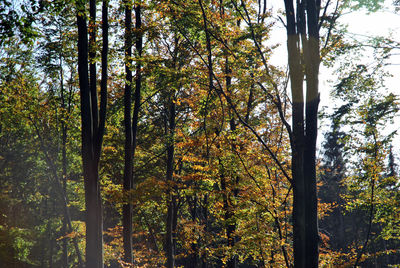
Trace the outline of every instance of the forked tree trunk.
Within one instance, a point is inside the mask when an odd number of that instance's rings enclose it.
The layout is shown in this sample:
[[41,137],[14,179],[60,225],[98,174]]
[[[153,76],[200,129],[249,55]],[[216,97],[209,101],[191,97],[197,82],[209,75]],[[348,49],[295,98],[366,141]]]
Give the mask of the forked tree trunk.
[[[296,11],[292,0],[285,0],[285,4],[287,23],[287,43],[289,70],[292,98],[292,109],[293,141],[291,145],[292,149],[293,203],[293,228],[294,266],[311,268],[318,267],[318,239],[317,204],[315,157],[316,153],[317,119],[319,98],[318,91],[318,78],[320,57],[319,48],[319,28],[318,23],[320,2],[315,0],[304,0],[296,2]],[[306,82],[306,94],[303,87],[304,77]]]
[[[141,66],[142,47],[143,39],[141,29],[141,3],[137,4],[135,8],[135,18],[136,40],[135,44],[136,52],[136,69],[135,82],[134,105],[133,114],[131,117],[132,93],[132,85],[133,80],[131,67],[132,65],[132,14],[132,7],[133,3],[130,1],[125,1],[125,58],[125,64],[126,80],[124,96],[124,114],[125,136],[125,154],[124,177],[124,190],[128,192],[133,189],[134,181],[133,173],[135,153],[137,142],[137,132],[139,116],[141,96],[141,85],[142,81]],[[132,245],[132,215],[133,217],[132,206],[129,199],[123,206],[123,236],[124,260],[126,263],[133,264]]]
[[[107,54],[108,38],[108,27],[103,27],[102,74],[100,112],[98,109],[97,94],[96,69],[95,62],[90,60],[94,58],[95,54],[94,50],[95,38],[94,32],[96,17],[96,1],[90,0],[90,22],[92,27],[90,36],[91,50],[89,53],[88,35],[87,24],[85,16],[85,1],[80,0],[76,2],[77,10],[78,42],[78,69],[81,104],[82,142],[82,156],[85,193],[86,223],[86,267],[95,268],[103,268],[103,238],[102,205],[100,192],[99,175],[98,171],[101,148],[104,131],[106,111],[107,87]],[[107,26],[107,17],[103,15],[103,20]],[[90,61],[90,82],[88,67]],[[103,8],[108,4],[103,2]]]

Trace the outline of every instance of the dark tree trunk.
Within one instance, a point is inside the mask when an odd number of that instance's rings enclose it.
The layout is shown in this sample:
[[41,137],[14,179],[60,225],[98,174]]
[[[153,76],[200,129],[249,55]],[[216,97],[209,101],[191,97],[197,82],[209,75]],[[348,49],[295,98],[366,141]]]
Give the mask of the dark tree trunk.
[[[173,190],[169,190],[168,197],[167,227],[166,242],[167,265],[166,266],[167,268],[171,268],[175,267],[175,238],[177,215],[177,209],[176,198],[175,194]],[[167,183],[169,183],[169,187],[172,188],[173,179],[174,163],[174,146],[175,124],[176,105],[175,102],[175,94],[174,90],[171,90],[168,107],[169,117],[168,123],[169,127],[166,132],[167,136],[167,154],[166,177]]]
[[[63,122],[62,127],[62,179],[64,195],[66,198],[67,196],[66,188],[67,184],[67,172],[66,174],[67,170],[66,149],[66,139],[67,130]],[[68,266],[68,241],[66,237],[62,239],[62,249],[63,253],[62,258],[63,267],[67,268]],[[63,237],[67,234],[67,222],[68,220],[66,215],[64,215],[62,230]]]
[[[131,113],[132,77],[132,70],[130,69],[132,65],[132,30],[131,32],[132,24],[132,3],[126,0],[125,5],[125,64],[126,80],[124,96],[124,115],[125,137],[125,153],[124,176],[123,185],[124,191],[128,192],[132,189],[133,169],[133,157],[132,153],[133,145],[132,132],[131,117]],[[124,259],[126,263],[133,263],[132,248],[132,206],[128,199],[127,202],[123,206],[123,217],[122,221],[123,229],[123,237]]]
[[174,223],[176,216],[176,202],[175,197],[171,191],[168,195],[169,200],[168,203],[167,220],[167,224],[166,229],[167,227],[166,240],[166,255],[167,259],[166,266],[167,268],[171,268],[175,267],[175,243],[174,238],[175,228]]
[[[208,195],[207,192],[204,196],[203,201],[201,205],[202,215],[203,219],[204,231],[206,233],[208,232],[210,228],[209,228],[208,209],[209,206],[208,201]],[[206,250],[201,256],[201,267],[203,268],[207,268],[208,266],[208,256]],[[208,244],[208,240],[205,236],[203,242],[202,240],[203,245],[207,245]]]
[[306,78],[307,91],[306,96],[306,124],[305,135],[304,168],[305,185],[306,207],[306,259],[306,267],[318,267],[318,248],[319,242],[317,208],[318,201],[317,198],[316,175],[316,149],[318,109],[319,101],[318,84],[319,64],[320,60],[319,45],[318,20],[317,7],[314,1],[308,0],[307,5],[308,39],[305,50]]
[[[47,254],[47,262],[48,266],[46,267],[52,268],[53,264],[53,234],[51,216],[54,212],[54,202],[50,202],[53,200],[49,199],[50,204],[50,208],[48,208],[47,213],[47,228],[46,226],[47,232],[46,241],[48,245],[47,248],[47,252],[45,252],[45,257]],[[46,201],[46,205],[47,207],[47,203]]]
[[[236,221],[234,217],[235,216],[234,212],[234,208],[232,204],[232,200],[228,197],[227,210],[225,211],[225,215],[228,222],[227,228],[228,246],[232,248],[240,238],[235,234],[236,230]],[[237,199],[239,191],[238,187],[240,178],[236,175],[233,182],[231,184],[233,189],[232,191],[233,195],[233,199]],[[238,259],[237,255],[233,255],[230,259],[227,264],[227,268],[236,268],[238,265]],[[236,130],[236,125],[235,120],[232,115],[230,122],[230,129],[233,134]],[[236,151],[235,144],[231,144],[233,154]],[[229,79],[229,86],[230,84],[230,77]]]
[[[209,92],[211,93],[214,87],[213,76],[214,75],[213,71],[212,50],[210,34],[208,28],[208,22],[205,10],[203,4],[203,0],[198,0],[200,8],[201,8],[203,21],[204,29],[206,40],[207,57],[208,73],[208,82]],[[207,193],[204,197],[203,215],[204,219],[204,229],[207,233],[209,229],[208,224],[208,198]],[[207,251],[201,256],[202,268],[206,268],[208,266],[207,261]],[[209,152],[207,138],[207,130],[206,125],[204,119],[204,128],[206,137],[207,149],[207,157],[209,156]],[[206,246],[207,244],[207,238],[205,237],[204,241],[203,241]]]
[[[222,173],[220,178],[221,182],[221,188],[223,195],[223,207],[225,212],[224,214],[225,226],[226,224],[225,229],[227,236],[227,245],[230,249],[231,248],[235,245],[235,238],[234,234],[236,227],[235,223],[232,223],[234,214],[233,213],[233,208],[231,204],[231,199],[228,193],[229,191],[227,188],[227,183],[225,175]],[[233,268],[237,267],[237,258],[236,256],[232,256],[228,259],[226,267],[229,268]]]
[[[85,1],[77,1],[78,51],[78,69],[81,104],[82,138],[82,156],[85,193],[86,221],[86,267],[95,268],[103,268],[103,239],[102,205],[100,193],[100,189],[98,169],[105,121],[106,107],[106,90],[107,72],[103,69],[107,69],[107,49],[102,51],[102,77],[101,96],[100,113],[98,110],[97,101],[96,70],[94,61],[90,63],[90,82],[88,66],[89,62],[88,53],[91,59],[95,54],[93,46],[91,46],[91,52],[88,51],[88,36],[87,24],[85,16]],[[94,0],[90,0],[90,21],[91,27],[95,27],[95,13],[96,5]],[[95,41],[94,28],[92,28],[90,40],[92,45]],[[108,39],[107,28],[103,29],[103,39]]]
[[139,1],[135,8],[135,31],[136,39],[135,37],[136,59],[136,66],[135,85],[134,102],[133,119],[132,123],[133,145],[133,157],[135,154],[137,142],[137,132],[138,126],[141,97],[142,81],[142,72],[141,68],[142,68],[141,60],[143,48],[143,34],[141,14],[142,7]]
[[52,268],[53,268],[53,262],[54,246],[54,240],[52,234],[51,221],[49,220],[50,227],[49,232],[49,256],[48,254],[49,261],[48,259],[49,266],[47,267]]
[[[318,16],[320,2],[313,0],[297,1],[296,12],[292,0],[285,0],[285,4],[287,23],[287,42],[289,69],[292,97],[292,115],[293,135],[292,148],[293,204],[294,266],[311,268],[318,267],[318,239],[317,203],[315,158],[316,150],[318,102],[319,104],[318,89],[319,57],[319,37]],[[304,92],[303,85],[304,77],[306,82],[306,95],[304,101]]]
[[[234,220],[234,208],[232,205],[231,195],[229,193],[228,181],[226,179],[224,174],[222,174],[221,179],[221,186],[223,194],[223,199],[225,215],[223,216],[225,217],[227,240],[227,245],[230,249],[235,245],[236,239],[235,235],[236,227],[236,223]],[[231,71],[229,67],[229,61],[227,57],[225,59],[225,64],[226,86],[227,92],[230,92],[231,82]],[[227,266],[229,268],[237,268],[237,256],[233,255],[228,259]],[[231,114],[230,127],[231,133],[235,132],[236,128],[235,120]],[[238,176],[235,182],[231,183],[234,196],[236,198],[238,192],[237,189]],[[233,154],[235,151],[235,144],[231,144]],[[251,103],[248,107],[248,112],[250,109]],[[249,103],[251,98],[249,97]]]
[[288,37],[289,66],[291,83],[292,96],[293,100],[292,113],[293,137],[292,152],[293,202],[293,233],[294,261],[295,267],[305,267],[305,193],[303,165],[304,159],[304,118],[303,111],[304,107],[303,98],[303,75],[300,64],[300,56],[297,50],[297,46],[299,42],[299,38],[295,35]]
[[[190,214],[193,222],[197,222],[198,218],[197,207],[197,197],[195,193],[193,197],[194,198],[187,197],[187,201]],[[199,257],[199,252],[198,241],[196,241],[191,243],[192,254],[189,257],[190,267],[198,267],[199,260],[198,255]],[[195,231],[193,227],[193,232],[197,231],[196,230]]]
[[[141,96],[141,85],[142,81],[141,68],[141,63],[140,58],[142,54],[142,47],[143,39],[141,29],[141,5],[137,4],[135,8],[135,16],[136,40],[135,44],[136,50],[136,71],[135,82],[134,105],[133,114],[131,117],[132,93],[132,85],[133,80],[131,67],[132,63],[132,5],[131,1],[125,1],[125,53],[126,57],[125,62],[126,81],[124,97],[124,107],[125,143],[125,156],[124,179],[124,190],[128,192],[133,189],[134,181],[133,175],[134,162],[137,140],[137,132],[139,116]],[[132,246],[132,206],[127,199],[128,203],[123,205],[123,233],[124,255],[124,261],[128,263],[133,263]]]
[[101,73],[100,96],[100,105],[99,120],[100,120],[98,128],[98,133],[97,137],[98,149],[97,157],[100,158],[100,152],[104,134],[106,117],[107,103],[107,92],[108,70],[108,55],[109,37],[108,30],[109,32],[108,11],[108,6],[109,0],[102,0],[102,39],[103,39],[101,55],[101,69],[102,69]]
[[[62,145],[61,143],[62,149],[62,189],[66,198],[67,196],[67,158],[66,154],[67,134],[67,127],[64,120],[61,121],[62,139]],[[61,106],[65,111],[66,107],[65,93],[64,84],[64,79],[62,63],[62,57],[60,53],[60,78],[61,100]],[[62,264],[64,268],[68,268],[68,241],[65,236],[62,240]],[[62,234],[64,237],[67,233],[67,222],[68,220],[65,212],[64,215],[62,230]],[[67,198],[65,202],[68,202]]]

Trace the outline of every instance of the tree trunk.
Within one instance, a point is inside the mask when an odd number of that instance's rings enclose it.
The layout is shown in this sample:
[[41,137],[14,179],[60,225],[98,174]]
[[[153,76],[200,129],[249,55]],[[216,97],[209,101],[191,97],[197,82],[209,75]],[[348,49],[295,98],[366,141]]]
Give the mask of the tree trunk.
[[47,267],[52,268],[53,268],[53,262],[54,246],[54,241],[52,233],[51,222],[50,218],[49,220],[49,226],[50,224],[49,231],[49,256],[48,254],[49,261],[48,259],[49,266]]
[[[294,9],[293,1],[285,0],[285,4],[287,23],[287,40],[288,58],[292,97],[292,109],[293,141],[291,145],[292,149],[293,203],[293,228],[294,266],[311,268],[318,267],[318,240],[317,202],[316,179],[316,156],[317,120],[319,99],[318,92],[318,77],[320,57],[319,48],[319,29],[318,22],[319,4],[314,0],[309,0],[297,2],[296,13]],[[306,82],[306,103],[304,103],[304,91],[303,87],[304,77]]]
[[305,267],[305,193],[303,165],[304,159],[304,119],[303,112],[304,106],[303,101],[303,76],[300,64],[300,56],[297,47],[299,39],[296,35],[288,36],[289,69],[290,75],[292,96],[293,100],[292,113],[293,137],[292,151],[293,203],[293,235],[294,263],[295,267]]
[[[62,139],[62,170],[63,170],[62,174],[63,186],[64,196],[67,197],[67,193],[66,189],[67,183],[66,173],[67,168],[66,151],[66,128],[63,123],[62,126],[62,132],[63,130]],[[68,241],[66,237],[65,236],[62,240],[62,249],[63,253],[62,258],[63,267],[68,268]],[[63,220],[62,233],[64,237],[67,233],[67,221],[68,221],[67,217],[64,212],[64,218]]]
[[[167,227],[166,242],[167,265],[166,266],[167,268],[171,268],[175,267],[175,238],[176,226],[177,212],[176,197],[174,191],[169,190],[168,197]],[[169,187],[172,188],[173,179],[174,161],[174,146],[175,124],[175,116],[176,110],[175,97],[175,93],[172,89],[169,98],[168,110],[169,114],[169,128],[166,132],[167,136],[167,155],[166,178],[168,184],[169,182]]]
[[94,161],[89,161],[84,161],[85,194],[86,208],[86,267],[103,267],[103,252],[102,245],[103,241],[102,232],[102,207],[100,198],[99,187],[98,164]]
[[[203,218],[204,232],[206,233],[208,232],[210,228],[209,228],[208,209],[209,204],[208,203],[208,195],[207,192],[204,196],[203,201],[201,205],[202,214]],[[201,255],[201,267],[203,268],[207,268],[208,266],[208,256],[207,251],[203,251],[205,252]],[[202,242],[206,248],[209,241],[208,241],[207,237],[204,237],[203,241]]]
[[[318,107],[319,101],[318,84],[319,60],[319,44],[318,31],[316,31],[315,36],[311,27],[318,28],[317,19],[315,18],[313,26],[311,25],[310,12],[308,12],[308,23],[309,37],[306,50],[306,81],[307,85],[306,104],[306,133],[304,157],[305,196],[307,197],[305,205],[307,209],[305,214],[306,218],[306,267],[318,267],[318,246],[319,242],[317,208],[318,201],[317,198],[316,175],[316,149],[317,129]],[[312,8],[307,5],[308,9],[312,9]]]
[[[132,153],[133,145],[132,135],[131,116],[132,75],[131,67],[132,59],[131,61],[132,53],[132,6],[130,1],[125,1],[125,64],[126,80],[124,96],[124,115],[125,137],[125,154],[124,173],[123,188],[126,193],[132,190],[133,168],[133,157]],[[127,202],[123,206],[123,217],[122,221],[123,229],[123,237],[124,261],[131,264],[133,262],[132,249],[132,206],[128,199]]]
[[141,102],[142,76],[142,72],[141,68],[142,68],[141,60],[143,48],[143,40],[141,12],[142,7],[139,1],[135,8],[135,31],[136,39],[135,37],[136,59],[136,66],[135,85],[134,102],[133,119],[132,124],[133,146],[133,157],[135,154],[137,142],[137,132],[140,108]]
[[[62,186],[65,198],[67,196],[67,159],[66,155],[67,133],[67,127],[64,120],[61,120],[62,140],[62,145],[61,143],[62,149]],[[61,106],[65,111],[66,105],[65,98],[64,81],[63,77],[62,57],[60,53],[60,78],[61,100]],[[64,268],[68,268],[68,241],[65,236],[62,240],[62,263]],[[67,221],[68,221],[67,217],[64,212],[64,216],[62,230],[62,234],[64,237],[67,233]],[[65,201],[68,202],[68,200]]]
[[175,246],[174,235],[175,231],[174,224],[174,220],[176,213],[176,203],[175,196],[170,192],[168,195],[168,199],[169,199],[168,203],[167,220],[166,229],[167,227],[166,240],[166,255],[167,259],[166,266],[167,268],[171,268],[175,267]]
[[307,7],[307,21],[308,39],[305,48],[306,80],[307,87],[306,100],[306,119],[304,163],[305,184],[306,208],[306,257],[306,267],[318,267],[318,247],[319,243],[318,222],[318,207],[316,180],[316,146],[318,122],[319,89],[318,84],[320,58],[319,43],[319,27],[318,23],[319,15],[319,3],[315,0],[307,0],[306,9]]
[[[95,71],[95,63],[91,61],[90,66],[90,83],[89,85],[88,53],[91,59],[95,56],[94,49],[95,35],[93,35],[94,28],[91,29],[91,52],[88,51],[87,25],[85,15],[85,1],[76,1],[77,9],[78,43],[78,69],[81,104],[82,142],[82,156],[85,193],[86,221],[86,267],[95,268],[103,268],[103,239],[102,205],[100,193],[99,175],[98,172],[100,155],[105,123],[106,112],[107,84],[107,49],[102,51],[102,76],[101,93],[100,112],[98,111],[97,100],[97,86]],[[95,18],[96,1],[90,0],[90,19],[91,27],[94,27],[96,16]],[[106,32],[108,28],[103,28],[103,39],[107,40],[108,36]],[[103,42],[103,46],[108,44],[108,42]]]
[[[232,248],[235,244],[235,239],[234,234],[236,227],[235,223],[232,223],[234,214],[233,213],[233,209],[231,203],[230,197],[228,193],[229,191],[227,188],[227,182],[224,174],[221,174],[221,188],[223,195],[223,207],[225,212],[224,214],[225,226],[226,224],[225,229],[227,236],[227,244],[228,248]],[[233,268],[237,267],[237,257],[234,255],[228,259],[226,267],[229,268]]]
[[[235,237],[236,223],[234,220],[234,207],[233,209],[230,193],[229,195],[228,183],[222,171],[221,178],[221,189],[223,193],[223,199],[225,215],[224,214],[226,224],[227,244],[228,248],[233,248],[236,239]],[[225,59],[225,64],[226,86],[227,92],[230,92],[231,82],[232,78],[231,77],[231,71],[229,67],[229,61],[227,56]],[[233,254],[228,260],[227,264],[227,268],[237,268],[237,256]],[[231,115],[230,124],[230,129],[233,134],[236,129],[235,121],[233,115]],[[237,189],[238,176],[234,184],[234,188],[232,192],[234,193],[234,197],[236,198],[238,192]],[[235,144],[231,144],[232,154],[235,150]],[[251,98],[249,97],[249,103]],[[246,113],[246,118],[248,115]],[[223,172],[223,166],[222,169]]]
[[[198,267],[199,260],[198,255],[199,257],[199,249],[198,242],[200,241],[195,241],[191,243],[192,254],[188,257],[188,259],[190,264],[191,265],[187,267],[191,267],[195,268]],[[197,197],[195,193],[193,197],[194,198],[191,198],[187,197],[187,201],[189,210],[191,217],[191,218],[194,223],[197,222],[198,216],[197,209]],[[196,231],[194,227],[193,229],[193,233]]]

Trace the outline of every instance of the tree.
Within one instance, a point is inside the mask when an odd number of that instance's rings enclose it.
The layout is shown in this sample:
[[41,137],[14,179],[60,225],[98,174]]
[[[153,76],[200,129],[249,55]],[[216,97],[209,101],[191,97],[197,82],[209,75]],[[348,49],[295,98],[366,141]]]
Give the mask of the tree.
[[[10,266],[76,266],[86,236],[86,268],[131,266],[144,267],[302,267],[392,264],[398,262],[399,232],[397,154],[389,147],[394,133],[386,133],[389,119],[398,111],[396,94],[383,94],[380,77],[392,44],[380,38],[369,44],[350,43],[335,23],[342,9],[342,2],[309,0],[285,1],[285,29],[279,29],[273,12],[264,0],[222,0],[102,1],[102,6],[94,0],[70,3],[61,1],[20,3],[9,17],[15,21],[0,23],[0,27],[18,26],[15,34],[4,28],[10,39],[0,41],[0,240],[0,256]],[[332,128],[322,145],[326,147],[320,167],[319,205],[316,194],[316,150],[319,62],[339,69],[336,73],[340,79],[334,92],[340,107],[334,110]],[[287,34],[288,70],[274,66],[270,59],[279,44],[270,45],[274,28]],[[363,64],[361,46],[382,49],[372,64]],[[25,18],[28,31],[35,30],[41,37],[32,42],[23,28]],[[0,7],[0,17],[5,18],[12,6]],[[81,129],[76,125],[80,98]],[[360,56],[355,60],[341,59],[348,54]],[[76,14],[76,22],[69,21]]]
[[[316,167],[316,147],[318,106],[319,102],[318,81],[320,58],[319,14],[321,2],[312,0],[298,2],[295,9],[293,1],[285,0],[288,59],[292,98],[292,124],[293,128],[292,139],[292,147],[293,205],[293,231],[294,263],[295,267],[318,267],[318,244],[319,238],[317,216]],[[306,83],[306,92],[303,88],[304,76]]]
[[[393,203],[394,197],[390,193],[390,176],[385,175],[385,159],[390,158],[390,143],[396,131],[387,132],[382,128],[398,111],[395,96],[384,88],[383,80],[386,74],[384,68],[387,57],[390,53],[390,49],[371,45],[373,53],[380,55],[378,60],[371,63],[361,64],[357,62],[349,62],[353,59],[347,58],[344,65],[339,68],[339,81],[332,92],[333,97],[342,100],[343,105],[337,108],[333,116],[334,124],[348,129],[346,134],[342,134],[341,145],[343,149],[343,154],[347,169],[342,172],[341,195],[343,217],[345,228],[341,235],[345,238],[338,240],[333,238],[332,244],[336,250],[348,255],[342,263],[351,263],[355,266],[360,264],[367,265],[378,263],[388,265],[395,256],[391,256],[389,248],[393,246],[388,239],[376,234],[382,233],[390,223],[393,218],[386,218],[386,211]],[[360,51],[365,50],[364,46],[357,46],[350,50],[353,55],[357,55]],[[328,167],[328,174],[342,166],[337,162],[336,166]],[[385,252],[384,257],[380,255],[380,251]],[[336,263],[340,266],[340,260]]]
[[[38,263],[66,267],[66,255],[70,250],[70,263],[74,263],[78,259],[78,265],[82,266],[80,255],[80,239],[75,235],[79,224],[79,214],[74,206],[69,201],[75,202],[77,196],[69,191],[73,186],[75,173],[79,173],[79,169],[72,171],[67,167],[75,164],[74,157],[75,145],[73,141],[76,137],[75,124],[75,85],[73,79],[66,77],[74,77],[73,63],[75,57],[73,42],[67,38],[75,35],[70,25],[71,15],[66,13],[60,15],[64,10],[60,11],[55,3],[50,3],[42,7],[40,21],[36,21],[36,25],[42,38],[35,43],[35,52],[29,52],[33,46],[16,41],[19,37],[15,36],[3,44],[4,52],[3,67],[7,66],[6,54],[20,52],[26,55],[22,58],[14,56],[12,62],[13,67],[1,71],[2,89],[2,96],[7,98],[13,106],[5,106],[1,116],[10,117],[6,113],[11,112],[19,122],[20,133],[15,137],[20,137],[20,141],[15,144],[15,149],[7,150],[2,150],[7,156],[5,161],[22,170],[27,169],[26,178],[34,183],[34,194],[41,198],[34,202],[30,196],[30,188],[23,187],[23,181],[16,180],[16,184],[27,190],[25,205],[31,212],[26,211],[26,216],[33,218],[23,231],[30,234],[26,248],[22,247],[24,257],[32,266]],[[23,152],[27,150],[36,153],[35,161],[30,163],[29,168],[24,167],[25,160],[13,164],[13,154],[19,150],[18,144],[32,144],[23,148],[19,155],[27,157]],[[7,166],[0,172],[5,175],[2,180],[7,186],[7,177],[20,176]],[[20,225],[25,219],[7,222],[14,235],[14,241],[20,241],[22,237],[15,236],[14,228]],[[3,128],[4,138],[11,134],[14,123],[1,120],[9,126]],[[9,43],[13,47],[12,52],[7,48]],[[67,179],[69,180],[69,189],[65,188]],[[60,253],[61,244],[63,251],[63,259]],[[29,172],[28,170],[35,170],[34,174]],[[68,244],[71,237],[73,244]],[[68,138],[65,132],[68,128]]]
[[[125,154],[124,171],[124,184],[123,182],[124,189],[128,194],[131,189],[132,191],[133,169],[133,145],[132,130],[131,115],[132,75],[131,67],[132,65],[132,24],[132,4],[129,0],[124,3],[125,7],[125,66],[126,78],[124,96],[124,114],[125,136],[125,145],[124,150]],[[124,261],[129,264],[133,264],[132,249],[132,207],[129,201],[123,207],[123,232],[124,254]]]
[[343,109],[339,109],[330,117],[332,121],[331,126],[331,130],[325,134],[325,142],[323,143],[324,153],[323,162],[321,166],[321,173],[318,179],[322,184],[318,190],[318,195],[322,204],[333,205],[333,210],[320,221],[320,232],[329,237],[329,244],[331,249],[335,251],[339,251],[343,249],[350,234],[345,232],[345,226],[349,226],[349,217],[345,217],[345,201],[342,196],[346,193],[346,189],[343,184],[346,177],[346,168],[345,153],[344,151],[346,135],[341,129],[341,118],[347,106],[342,106]]
[[[96,40],[96,1],[90,1],[90,17],[89,21],[90,35],[90,43],[89,45],[87,34],[88,32],[85,7],[85,1],[76,1],[77,15],[78,37],[78,66],[79,82],[81,101],[82,147],[83,174],[85,185],[86,221],[86,267],[103,267],[103,233],[102,204],[99,179],[99,163],[104,132],[106,115],[107,93],[107,51],[108,47],[107,1],[103,1],[103,29],[102,34],[103,38],[102,65],[100,111],[98,106],[96,68],[95,58],[96,52],[95,46]],[[88,63],[90,66],[90,81],[89,76]]]
[[[131,88],[133,83],[132,76],[132,59],[132,24],[131,20],[132,14],[132,3],[126,0],[125,5],[125,65],[126,79],[124,99],[125,146],[125,159],[124,182],[124,189],[128,194],[133,188],[134,181],[133,176],[133,165],[137,143],[137,130],[138,126],[141,97],[141,83],[142,85],[141,65],[142,47],[143,39],[141,15],[141,3],[137,3],[135,7],[135,20],[136,70],[135,83],[134,106],[133,115],[131,118],[131,98],[132,92]],[[124,261],[127,263],[133,263],[132,252],[132,207],[129,200],[127,205],[126,203],[123,208],[124,248]]]

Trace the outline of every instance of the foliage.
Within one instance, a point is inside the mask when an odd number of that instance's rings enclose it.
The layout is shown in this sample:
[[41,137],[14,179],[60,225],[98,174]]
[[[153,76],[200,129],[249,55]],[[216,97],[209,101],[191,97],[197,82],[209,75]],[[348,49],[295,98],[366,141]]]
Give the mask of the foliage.
[[[352,248],[356,247],[356,251],[349,255],[347,262],[362,262],[366,265],[376,263],[389,265],[397,262],[398,254],[390,248],[397,248],[396,235],[396,228],[391,227],[396,220],[392,213],[397,207],[397,198],[393,191],[397,187],[398,175],[393,167],[389,173],[388,160],[394,168],[394,162],[391,144],[397,130],[388,128],[399,110],[397,97],[383,88],[383,78],[386,74],[383,70],[386,58],[382,57],[376,62],[364,64],[345,64],[339,69],[340,79],[332,93],[334,97],[342,102],[331,117],[332,121],[332,129],[328,136],[324,161],[322,179],[330,179],[329,185],[323,186],[320,192],[326,201],[338,204],[331,217],[327,222],[327,228],[338,234],[332,236],[331,245],[333,249],[349,254]],[[329,226],[331,221],[336,221],[341,231],[334,231],[333,226]],[[374,47],[375,53],[391,53],[387,50],[383,51],[380,47]],[[333,197],[329,190],[340,193],[340,196]],[[393,236],[387,233],[388,228]]]
[[[160,267],[166,264],[168,213],[174,203],[173,247],[176,266],[241,267],[291,267],[294,259],[293,245],[292,138],[289,132],[292,103],[287,93],[288,75],[269,61],[277,46],[270,45],[272,30],[278,28],[273,11],[259,1],[174,1],[132,1],[133,6],[142,5],[142,29],[133,31],[134,41],[139,31],[144,37],[144,48],[141,56],[134,50],[131,69],[135,73],[134,65],[140,61],[143,80],[134,167],[134,189],[123,191],[124,149],[124,85],[124,3],[109,1],[110,41],[107,120],[100,162],[100,185],[104,219],[104,264],[108,267]],[[85,252],[85,207],[82,169],[77,54],[76,10],[73,1],[25,1],[16,6],[3,0],[0,4],[1,53],[0,70],[0,258],[10,267],[79,267],[79,255]],[[331,117],[331,130],[326,134],[318,171],[319,187],[320,267],[339,267],[352,265],[358,260],[363,265],[399,263],[400,212],[396,150],[391,145],[396,133],[388,130],[398,112],[398,96],[388,93],[384,86],[385,68],[396,42],[378,37],[366,45],[345,38],[345,28],[335,22],[346,6],[327,1],[327,12],[321,20],[321,60],[328,68],[335,68],[339,79],[331,95],[337,105]],[[132,231],[134,264],[124,263],[122,233],[122,206],[132,203],[133,219]],[[173,147],[173,178],[168,177],[168,151]],[[372,49],[377,60],[372,62],[361,61],[368,49]],[[100,54],[102,41],[99,35],[95,54]],[[88,30],[100,27],[103,22],[98,19]]]

